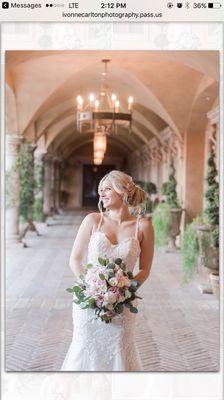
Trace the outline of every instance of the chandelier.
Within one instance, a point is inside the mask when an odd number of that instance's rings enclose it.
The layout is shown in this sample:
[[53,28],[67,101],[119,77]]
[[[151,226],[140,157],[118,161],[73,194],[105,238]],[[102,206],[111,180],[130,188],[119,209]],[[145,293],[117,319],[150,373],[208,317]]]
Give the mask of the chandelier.
[[118,134],[118,127],[121,126],[128,129],[131,133],[133,104],[133,97],[131,96],[128,98],[126,111],[124,111],[116,94],[111,91],[108,82],[108,67],[109,59],[103,59],[104,68],[102,75],[101,89],[99,95],[90,94],[85,105],[84,100],[81,96],[77,96],[77,131],[80,133],[93,132],[94,136],[93,147],[94,157],[94,164],[99,166],[102,162],[106,151],[107,141],[107,135],[114,135]]

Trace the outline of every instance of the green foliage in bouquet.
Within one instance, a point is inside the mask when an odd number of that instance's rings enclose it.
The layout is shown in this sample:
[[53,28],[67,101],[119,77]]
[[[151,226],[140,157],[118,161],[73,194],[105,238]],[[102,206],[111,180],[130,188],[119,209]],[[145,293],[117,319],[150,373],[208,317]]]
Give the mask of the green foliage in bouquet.
[[[99,257],[98,260],[100,266],[103,267],[98,275],[99,279],[100,279],[105,283],[106,287],[106,294],[112,286],[110,279],[114,278],[116,273],[118,269],[122,270],[123,276],[128,278],[130,286],[120,289],[124,295],[128,290],[128,297],[121,301],[119,300],[114,303],[112,309],[105,305],[98,306],[97,301],[97,295],[87,296],[85,292],[88,288],[89,284],[88,280],[86,279],[88,271],[95,267],[91,263],[87,264],[85,273],[80,275],[79,280],[75,282],[75,285],[71,288],[65,289],[75,297],[74,302],[79,305],[83,309],[95,309],[96,319],[100,319],[106,323],[110,323],[115,316],[122,313],[126,307],[133,313],[137,313],[138,309],[131,302],[137,298],[142,299],[136,294],[139,284],[133,277],[132,271],[126,271],[126,267],[124,263],[120,257],[114,260],[110,260],[106,258]],[[94,270],[94,277],[96,277],[97,272]]]

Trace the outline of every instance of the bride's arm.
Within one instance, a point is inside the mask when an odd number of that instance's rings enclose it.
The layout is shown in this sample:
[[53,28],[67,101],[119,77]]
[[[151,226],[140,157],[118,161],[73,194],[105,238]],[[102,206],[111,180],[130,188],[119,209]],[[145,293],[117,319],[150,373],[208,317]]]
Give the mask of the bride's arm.
[[141,286],[148,277],[150,273],[153,258],[154,250],[154,232],[152,224],[151,219],[145,219],[143,220],[142,221],[141,227],[142,233],[142,239],[140,243],[141,248],[140,257],[139,268],[139,272],[134,276],[134,280],[135,278]]
[[82,266],[82,260],[84,255],[87,250],[88,245],[92,231],[92,229],[96,221],[96,215],[95,213],[91,213],[86,216],[83,220],[80,226],[74,242],[70,257],[69,264],[70,267],[73,272],[77,278],[78,278],[80,274],[84,272],[84,266]]

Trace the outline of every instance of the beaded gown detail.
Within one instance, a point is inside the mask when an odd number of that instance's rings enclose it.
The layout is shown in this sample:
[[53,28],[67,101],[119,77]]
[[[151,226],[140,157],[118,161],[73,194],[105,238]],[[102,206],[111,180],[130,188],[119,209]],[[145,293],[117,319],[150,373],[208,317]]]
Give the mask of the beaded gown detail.
[[[73,338],[60,371],[142,371],[140,359],[136,345],[134,336],[135,332],[136,319],[138,319],[138,315],[131,313],[126,307],[122,313],[112,319],[112,322],[108,324],[99,320],[93,320],[94,310],[90,309],[82,310],[78,305],[73,302]],[[105,234],[100,229],[102,217],[97,231],[93,232],[90,239],[88,247],[88,263],[98,264],[98,257],[117,258],[122,258],[126,265],[126,271],[133,271],[137,263],[140,253],[140,245],[138,239],[138,225],[139,221],[137,218],[135,233],[133,237],[127,238],[116,244],[112,244]],[[137,300],[135,300],[133,305],[137,306]]]

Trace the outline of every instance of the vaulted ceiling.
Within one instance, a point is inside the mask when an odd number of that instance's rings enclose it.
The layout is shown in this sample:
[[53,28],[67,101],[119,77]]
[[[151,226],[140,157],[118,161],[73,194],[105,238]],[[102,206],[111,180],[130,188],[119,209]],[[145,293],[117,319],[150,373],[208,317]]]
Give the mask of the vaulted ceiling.
[[134,99],[133,125],[131,135],[124,128],[120,128],[118,136],[109,138],[110,150],[112,154],[127,154],[146,143],[154,137],[160,138],[160,131],[169,126],[182,140],[190,124],[192,117],[196,113],[201,117],[206,118],[206,113],[217,100],[218,92],[219,68],[219,56],[217,51],[7,51],[6,56],[6,126],[7,132],[17,132],[24,135],[30,141],[42,141],[47,149],[51,148],[65,159],[92,147],[92,133],[79,134],[76,129],[76,98],[79,94],[86,98],[91,92],[99,94],[101,83],[101,75],[103,68],[101,60],[106,57],[111,60],[108,71],[108,79],[111,90],[119,96],[121,104],[126,104],[128,98],[131,94]]

